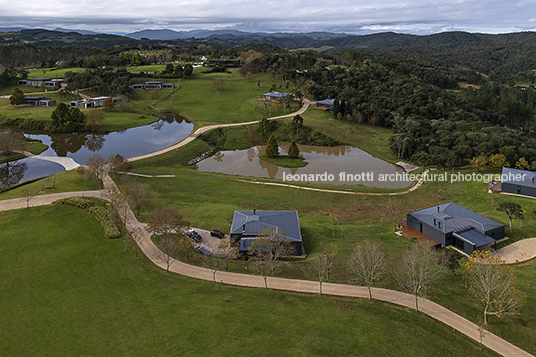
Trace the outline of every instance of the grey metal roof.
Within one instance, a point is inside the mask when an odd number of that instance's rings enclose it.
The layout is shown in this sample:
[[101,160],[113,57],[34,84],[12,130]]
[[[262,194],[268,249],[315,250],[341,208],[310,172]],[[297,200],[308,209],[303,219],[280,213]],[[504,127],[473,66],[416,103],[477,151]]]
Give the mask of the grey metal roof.
[[287,238],[293,241],[302,241],[301,233],[297,211],[274,211],[248,210],[240,211],[238,210],[234,212],[233,221],[230,233],[233,234],[240,234],[244,237],[255,237],[262,231],[267,228],[271,228],[277,231],[283,231],[286,237]]
[[471,228],[475,229],[483,233],[491,229],[503,226],[503,225],[453,202],[450,202],[440,205],[427,208],[409,213],[410,215],[431,226],[445,233],[458,232]]
[[458,237],[475,245],[475,247],[479,247],[483,245],[491,243],[495,241],[494,239],[486,235],[484,235],[477,231],[473,229],[469,229],[467,230],[453,233],[453,235]]
[[[532,187],[536,188],[536,172],[530,171],[511,168],[503,167],[502,170],[502,183],[508,183],[520,186]],[[522,180],[518,180],[519,177]]]
[[334,99],[323,99],[325,100],[317,101],[317,104],[332,105],[334,104]]
[[271,92],[263,94],[263,96],[276,97],[278,98],[283,97],[288,95],[292,95],[292,93],[288,93],[274,92]]

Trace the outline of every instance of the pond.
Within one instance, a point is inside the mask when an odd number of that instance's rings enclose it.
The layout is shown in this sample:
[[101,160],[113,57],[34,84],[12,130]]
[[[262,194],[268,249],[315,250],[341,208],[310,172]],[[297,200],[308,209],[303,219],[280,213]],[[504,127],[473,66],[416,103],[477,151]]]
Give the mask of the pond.
[[[412,182],[401,167],[388,163],[373,156],[360,149],[350,146],[318,147],[319,146],[298,145],[300,153],[309,165],[299,168],[284,168],[261,159],[260,156],[264,154],[265,146],[257,146],[245,150],[227,151],[220,151],[213,156],[197,163],[197,170],[202,171],[254,177],[277,179],[290,183],[294,181],[335,184],[354,185],[360,185],[372,187],[395,188],[405,188],[410,186]],[[286,154],[290,143],[279,143],[280,149],[280,154]]]
[[[106,159],[111,155],[119,154],[126,158],[130,158],[160,150],[183,140],[190,134],[193,128],[193,124],[188,122],[181,116],[170,114],[163,116],[159,116],[160,120],[151,124],[106,134],[84,133],[69,133],[47,134],[32,132],[23,132],[27,138],[40,140],[50,147],[40,156],[51,156],[70,157],[80,164],[85,164],[91,155],[98,154]],[[63,166],[43,160],[26,158],[9,163],[0,164],[0,189],[42,177],[45,177],[64,170]]]
[[184,118],[177,115],[160,116],[160,120],[149,125],[135,127],[106,134],[84,133],[50,134],[24,133],[28,138],[40,140],[50,148],[39,155],[46,156],[57,156],[70,157],[80,164],[86,163],[88,158],[97,153],[106,159],[110,155],[118,154],[126,158],[135,157],[157,151],[181,141],[189,135],[193,128],[193,124],[188,122]]

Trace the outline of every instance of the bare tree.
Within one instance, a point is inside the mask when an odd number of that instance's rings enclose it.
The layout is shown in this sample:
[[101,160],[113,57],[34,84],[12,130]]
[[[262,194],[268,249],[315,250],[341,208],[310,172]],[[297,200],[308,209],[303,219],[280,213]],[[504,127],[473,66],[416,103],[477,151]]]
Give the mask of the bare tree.
[[148,219],[147,223],[149,230],[155,234],[160,235],[167,236],[173,233],[179,234],[183,234],[188,230],[189,222],[185,221],[182,216],[175,207],[160,206],[156,208]]
[[14,132],[10,130],[5,131],[0,131],[0,155],[7,156],[16,151],[24,150],[24,137],[20,134]]
[[395,272],[396,277],[399,284],[408,291],[415,295],[416,310],[418,311],[418,296],[425,296],[428,287],[435,279],[445,269],[440,258],[435,251],[430,248],[424,248],[415,243],[402,255],[398,262]]
[[310,274],[319,280],[320,288],[319,292],[322,296],[322,285],[324,281],[329,279],[332,268],[333,269],[334,265],[337,255],[330,247],[323,246],[323,250],[322,254],[318,256],[313,259],[310,265]]
[[219,258],[211,255],[212,256],[205,256],[204,259],[204,265],[208,267],[211,271],[213,275],[213,282],[216,283],[216,273],[223,268],[224,264],[224,259]]
[[396,233],[397,226],[397,222],[405,215],[408,210],[406,205],[401,201],[397,199],[389,199],[384,203],[383,208],[386,214],[386,216],[393,220],[394,224],[394,230]]
[[169,273],[169,269],[174,260],[173,256],[179,254],[179,248],[176,242],[172,238],[168,237],[163,237],[160,241],[159,247],[158,260],[166,265],[166,272]]
[[218,247],[222,252],[225,258],[225,269],[227,272],[228,266],[228,262],[229,260],[238,258],[239,250],[237,243],[232,241],[229,236],[229,238],[225,239],[223,239],[220,243]]
[[104,178],[108,172],[109,168],[106,162],[102,156],[97,154],[90,156],[86,163],[87,171],[98,179],[102,183]]
[[279,260],[283,257],[295,254],[295,249],[291,241],[287,238],[282,230],[277,231],[271,228],[267,228],[259,233],[256,238],[252,239],[251,243],[249,247],[249,252],[251,263],[250,265],[255,272],[264,277],[265,287],[267,289],[267,277],[275,274],[279,267]]
[[190,263],[190,258],[192,254],[193,254],[195,250],[191,242],[191,241],[186,234],[182,233],[181,234],[177,234],[178,240],[178,244],[181,252],[186,258],[188,263],[189,261]]
[[369,296],[372,300],[371,285],[385,275],[389,266],[388,259],[380,244],[373,242],[368,239],[366,239],[357,243],[348,261],[348,267],[354,279],[359,283],[364,283],[367,287],[369,291]]
[[489,251],[474,251],[466,263],[467,278],[470,284],[469,291],[475,296],[477,301],[483,306],[483,324],[487,326],[487,315],[494,315],[499,317],[504,314],[514,314],[523,301],[523,297],[515,287],[516,279],[513,269],[505,265],[500,258],[492,256]]
[[27,187],[23,189],[21,193],[22,193],[22,200],[26,202],[27,206],[26,208],[29,208],[29,203],[32,198],[33,198],[32,193],[32,191],[28,188]]
[[139,182],[135,181],[132,181],[127,184],[126,191],[127,200],[136,211],[139,217],[140,210],[150,204],[152,197],[151,193],[147,191],[143,185]]

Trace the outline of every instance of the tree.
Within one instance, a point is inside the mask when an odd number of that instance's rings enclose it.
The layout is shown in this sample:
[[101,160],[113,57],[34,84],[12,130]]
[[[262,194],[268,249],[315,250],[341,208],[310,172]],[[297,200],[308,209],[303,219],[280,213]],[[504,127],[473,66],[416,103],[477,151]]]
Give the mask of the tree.
[[296,115],[293,119],[292,123],[296,130],[296,133],[298,133],[300,128],[303,126],[303,119],[300,115]]
[[186,64],[184,67],[183,73],[185,77],[190,76],[193,72],[193,66],[190,64]]
[[482,168],[487,164],[488,160],[487,156],[483,153],[482,153],[477,156],[478,157],[473,157],[469,162],[475,169],[476,167],[479,172],[481,168]]
[[213,85],[216,86],[216,87],[218,91],[222,90],[225,86],[225,83],[222,77],[216,77],[213,81]]
[[292,255],[295,253],[295,249],[291,241],[287,238],[282,230],[276,231],[272,228],[267,228],[259,233],[255,239],[251,243],[248,253],[250,257],[251,263],[250,265],[255,272],[264,277],[265,287],[267,289],[267,277],[275,274],[279,266],[279,260],[283,257]]
[[32,193],[32,191],[28,188],[26,188],[22,190],[22,196],[23,200],[27,203],[27,207],[25,208],[29,208],[29,203],[32,198],[33,198]]
[[467,273],[466,277],[470,283],[469,291],[475,296],[476,300],[484,309],[483,313],[484,325],[487,325],[487,315],[494,315],[498,317],[504,314],[512,314],[516,312],[516,309],[522,305],[523,299],[522,295],[515,289],[516,278],[513,269],[505,265],[500,258],[492,256],[489,251],[474,251],[469,257],[465,266]]
[[224,259],[219,258],[212,255],[210,256],[204,256],[204,265],[210,269],[213,275],[213,282],[216,283],[216,273],[220,270],[221,270],[224,265]]
[[10,130],[2,130],[0,133],[0,155],[7,156],[16,151],[24,150],[24,140],[22,135],[14,132]]
[[266,148],[266,153],[267,157],[272,158],[279,156],[278,145],[274,135],[272,134],[268,140],[268,142]]
[[166,265],[166,272],[169,273],[169,269],[174,260],[173,256],[179,254],[179,248],[176,242],[170,237],[162,237],[160,241],[158,255],[157,259]]
[[25,95],[23,91],[19,88],[14,88],[10,98],[10,101],[12,105],[20,105],[25,103]]
[[374,282],[378,280],[387,272],[388,266],[388,259],[380,244],[379,244],[366,239],[364,241],[358,242],[350,256],[348,263],[348,267],[354,279],[359,283],[364,283],[367,287],[369,291],[369,297],[372,299],[371,287]]
[[96,177],[102,183],[104,178],[107,174],[109,170],[109,167],[103,157],[97,154],[90,156],[86,163],[88,173]]
[[401,256],[397,263],[397,268],[395,271],[395,275],[399,284],[405,289],[415,296],[416,311],[419,311],[418,306],[418,296],[422,296],[426,295],[427,288],[444,269],[443,265],[437,254],[430,248],[424,248],[415,243]]
[[522,157],[516,162],[515,167],[516,169],[525,170],[530,170],[531,167],[527,160],[523,157]]
[[314,258],[311,263],[310,268],[312,275],[319,280],[320,288],[320,293],[322,296],[322,285],[324,280],[328,280],[330,276],[331,270],[333,269],[334,265],[337,255],[331,248],[324,246],[322,254]]
[[64,103],[59,103],[58,105],[51,114],[51,116],[52,122],[54,126],[60,128],[66,126],[70,121],[70,116],[69,107]]
[[298,158],[300,154],[299,150],[294,140],[293,140],[290,145],[288,152],[288,156],[292,158]]
[[392,219],[394,223],[394,231],[396,232],[398,220],[402,218],[407,211],[407,207],[401,200],[395,199],[388,199],[384,204],[384,210],[387,217]]
[[85,115],[85,121],[88,127],[99,127],[103,125],[105,120],[103,114],[101,110],[96,108],[91,108]]
[[189,226],[189,222],[185,221],[182,216],[175,207],[159,206],[153,212],[147,220],[148,230],[157,235],[168,236],[172,234],[184,234],[187,230]]
[[229,238],[227,239],[223,239],[218,246],[218,248],[222,253],[226,259],[224,259],[225,261],[225,269],[227,272],[228,266],[228,262],[229,260],[238,258],[239,252],[239,248],[238,243],[235,242]]
[[501,154],[495,154],[490,156],[489,161],[490,166],[498,168],[506,167],[510,167],[510,163],[507,159],[505,155]]
[[103,101],[103,105],[102,103],[104,109],[110,109],[114,108],[114,103],[112,99],[111,98],[107,98]]
[[512,233],[512,219],[523,219],[523,210],[522,210],[520,205],[512,202],[501,202],[496,206],[496,210],[502,212],[503,212],[508,216],[509,222],[510,233]]
[[136,211],[138,217],[140,213],[140,210],[150,204],[152,197],[151,193],[146,190],[143,184],[137,181],[131,181],[127,184],[126,191],[127,200]]

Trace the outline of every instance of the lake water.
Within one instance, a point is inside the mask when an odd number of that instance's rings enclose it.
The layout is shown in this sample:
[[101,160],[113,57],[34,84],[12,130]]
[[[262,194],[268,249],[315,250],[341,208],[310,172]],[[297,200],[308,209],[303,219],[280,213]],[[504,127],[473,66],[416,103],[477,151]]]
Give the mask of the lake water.
[[[80,164],[85,164],[92,155],[98,154],[106,159],[111,155],[119,154],[126,158],[142,155],[157,151],[181,141],[189,135],[193,128],[193,124],[185,121],[183,117],[168,114],[153,124],[132,128],[121,131],[104,134],[80,133],[64,133],[58,134],[24,133],[27,138],[40,140],[50,147],[39,155],[46,156],[70,157]],[[36,178],[45,177],[64,170],[63,166],[47,161],[37,159],[28,158],[9,163],[0,164],[0,189],[32,180]]]
[[[198,171],[213,172],[236,175],[276,179],[288,181],[296,179],[313,183],[320,183],[354,185],[389,188],[406,188],[412,184],[402,168],[379,159],[357,148],[350,146],[318,147],[319,146],[298,145],[301,154],[309,165],[301,168],[284,168],[268,162],[259,157],[264,154],[265,146],[253,147],[245,150],[227,151],[221,151],[209,158],[200,161],[197,165]],[[289,147],[289,143],[279,143],[281,154],[285,154]],[[294,177],[289,179],[289,174]]]

